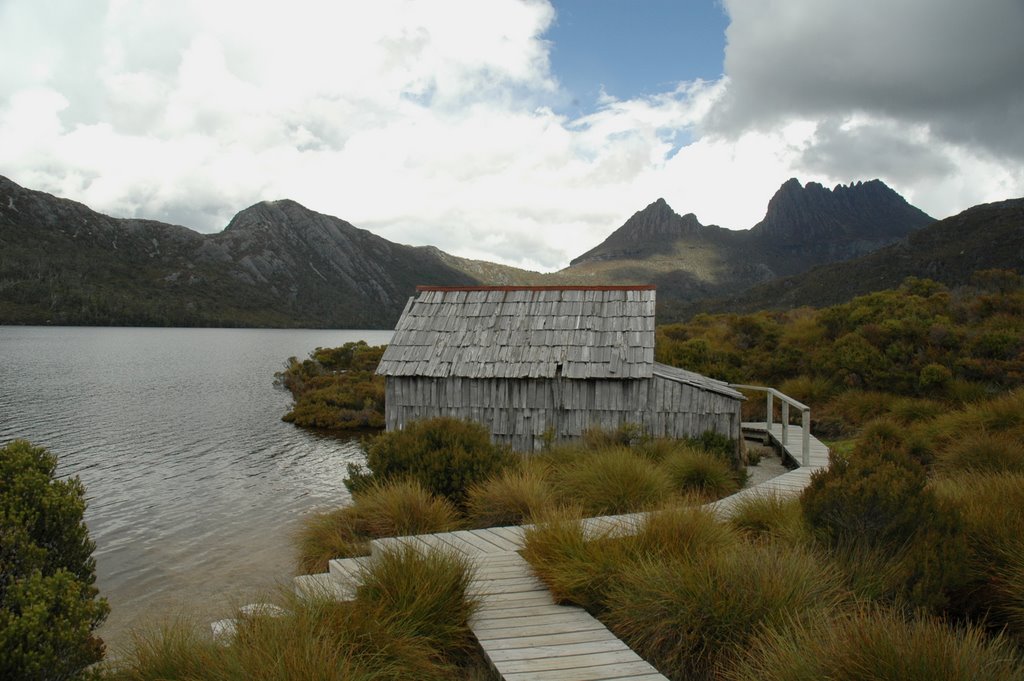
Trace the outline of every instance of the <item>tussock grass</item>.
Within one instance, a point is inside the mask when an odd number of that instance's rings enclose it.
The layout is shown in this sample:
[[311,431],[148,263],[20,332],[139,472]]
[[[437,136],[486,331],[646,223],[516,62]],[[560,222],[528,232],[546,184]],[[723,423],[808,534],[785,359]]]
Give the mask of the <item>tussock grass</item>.
[[670,678],[711,679],[717,666],[736,656],[760,628],[782,629],[815,613],[840,607],[845,597],[839,575],[822,558],[801,548],[776,544],[746,545],[741,549],[709,554],[699,561],[644,561],[633,566],[609,592],[605,620],[610,629]]
[[719,521],[711,510],[695,504],[669,506],[646,515],[635,534],[620,538],[624,551],[633,560],[669,559],[692,561],[698,561],[711,554],[735,548],[739,545],[739,537],[728,525]]
[[676,491],[695,494],[709,501],[733,494],[740,489],[741,485],[737,479],[735,471],[722,458],[704,451],[690,448],[677,451],[666,457],[662,463],[662,467]]
[[599,451],[585,457],[580,457],[555,471],[554,480],[556,486],[564,495],[565,501],[579,505],[586,514],[595,516],[624,513],[649,509],[668,499],[672,492],[670,481],[654,463],[626,448],[613,448]]
[[240,618],[236,635],[223,645],[215,643],[201,629],[187,622],[178,622],[136,635],[132,647],[103,673],[105,678],[120,681],[166,681],[203,679],[292,681],[304,678],[331,681],[397,681],[407,679],[442,681],[460,677],[464,665],[475,668],[472,652],[476,646],[467,622],[476,605],[465,593],[472,574],[466,559],[438,553],[419,554],[408,550],[385,554],[371,562],[363,575],[367,583],[353,602],[341,603],[322,598],[302,599],[283,591],[278,599],[284,610],[280,616],[257,615]]
[[739,661],[719,675],[726,681],[817,681],[821,679],[841,681],[1007,681],[1024,679],[1024,669],[1005,638],[987,638],[983,630],[970,626],[955,629],[935,618],[915,618],[892,610],[863,608],[837,617],[821,612],[811,619],[780,630],[763,628]]
[[433,496],[416,481],[401,480],[384,484],[372,484],[355,495],[353,505],[309,516],[297,533],[294,541],[299,572],[305,574],[327,571],[330,558],[362,556],[370,553],[370,540],[374,538],[448,531],[456,528],[460,522],[458,513],[450,502],[443,498]]
[[804,520],[798,497],[784,497],[773,492],[743,497],[734,506],[728,521],[729,525],[748,538],[756,540],[775,539],[795,543],[805,542],[809,537],[809,531]]
[[943,471],[993,472],[1024,472],[1024,439],[1010,432],[991,432],[980,431],[965,434],[963,438],[953,442],[940,453],[937,464]]
[[930,484],[937,496],[947,500],[958,508],[963,519],[968,553],[963,559],[967,572],[967,583],[955,603],[958,612],[977,618],[989,617],[992,621],[1011,625],[1020,636],[1024,631],[1019,626],[1023,623],[1012,608],[1012,600],[1020,598],[1019,564],[1024,534],[1024,473],[962,473],[955,476],[945,476],[934,479]]
[[459,524],[459,515],[454,506],[445,498],[433,495],[417,481],[409,479],[381,484],[375,484],[354,495],[354,504],[361,531],[372,537],[399,536],[448,531],[453,529]]
[[369,539],[361,532],[360,523],[355,509],[350,506],[325,512],[312,514],[306,517],[293,540],[295,546],[297,571],[301,574],[309,574],[328,571],[328,561],[334,558],[368,555],[370,551]]
[[556,496],[547,479],[547,467],[542,464],[527,464],[520,468],[505,470],[500,474],[470,488],[467,500],[467,519],[473,527],[491,527],[522,524],[528,521],[533,515],[542,513],[556,503]]
[[588,537],[583,528],[581,508],[576,507],[552,510],[537,519],[536,523],[526,531],[522,555],[531,564],[538,575],[547,585],[556,602],[578,604],[594,613],[600,611],[607,591],[623,562],[623,557],[618,548],[622,545],[608,535]]
[[407,546],[402,546],[372,558],[361,570],[355,605],[372,612],[375,617],[407,635],[425,640],[433,647],[446,650],[448,655],[465,656],[472,647],[473,638],[468,623],[479,604],[467,594],[475,570],[467,556],[453,552],[437,551],[422,552]]

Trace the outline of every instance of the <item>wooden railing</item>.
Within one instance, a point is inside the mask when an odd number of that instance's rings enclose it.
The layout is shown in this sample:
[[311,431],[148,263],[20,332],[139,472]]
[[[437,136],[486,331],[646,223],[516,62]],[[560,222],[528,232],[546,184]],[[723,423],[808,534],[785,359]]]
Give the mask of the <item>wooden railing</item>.
[[773,388],[768,387],[737,384],[731,384],[732,388],[739,390],[748,390],[766,393],[766,424],[768,432],[771,433],[774,415],[774,399],[779,398],[781,405],[782,447],[788,446],[788,432],[790,417],[789,408],[791,406],[801,412],[802,439],[801,446],[801,465],[808,466],[810,453],[810,408],[806,405]]

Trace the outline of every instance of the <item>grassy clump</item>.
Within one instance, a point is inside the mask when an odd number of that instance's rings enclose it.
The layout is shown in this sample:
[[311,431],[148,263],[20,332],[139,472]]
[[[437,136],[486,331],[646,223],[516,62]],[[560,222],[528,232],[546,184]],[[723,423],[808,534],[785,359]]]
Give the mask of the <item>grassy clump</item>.
[[734,493],[740,489],[742,484],[733,468],[721,456],[692,447],[687,449],[679,449],[666,457],[661,464],[675,489],[685,494],[693,494],[708,500],[714,500]]
[[599,451],[585,457],[580,457],[554,472],[555,484],[567,500],[580,506],[586,514],[595,516],[630,512],[648,509],[664,501],[673,493],[669,480],[652,462],[626,448],[619,447]]
[[458,506],[464,506],[469,487],[515,464],[517,456],[506,448],[492,443],[487,429],[479,423],[444,417],[411,422],[404,429],[382,433],[370,442],[367,451],[368,472],[352,464],[348,465],[349,476],[344,483],[354,494],[373,484],[379,484],[405,478],[415,479],[432,494],[445,497]]
[[326,572],[328,561],[333,558],[367,555],[370,551],[370,539],[385,537],[451,531],[459,525],[459,514],[447,500],[433,496],[418,483],[411,480],[400,480],[385,484],[374,484],[356,494],[353,505],[311,516],[300,529],[295,539],[300,573]]
[[866,608],[837,616],[824,613],[782,630],[763,628],[737,662],[719,676],[726,681],[816,681],[823,679],[842,681],[1007,681],[1024,679],[1024,671],[1019,658],[1005,639],[987,637],[982,629],[970,626],[953,628],[938,619],[913,617],[891,610]]
[[618,550],[620,545],[608,534],[588,536],[582,521],[582,514],[579,507],[548,512],[539,522],[527,530],[522,554],[547,585],[556,602],[576,603],[594,612],[600,610],[608,587],[615,578],[623,559]]
[[966,433],[963,438],[950,443],[939,455],[937,465],[948,471],[989,472],[1024,472],[1024,433],[975,431]]
[[285,681],[308,679],[371,681],[395,681],[413,678],[439,681],[461,677],[463,667],[471,665],[474,640],[467,622],[476,604],[466,593],[472,574],[466,559],[444,554],[401,551],[381,556],[366,568],[364,583],[354,602],[341,603],[319,598],[302,599],[283,593],[281,615],[248,615],[239,620],[236,635],[223,644],[215,643],[189,623],[178,623],[136,635],[133,645],[103,675],[116,681],[167,681],[201,679],[241,680],[254,678]]
[[731,510],[728,521],[731,526],[749,539],[760,540],[774,539],[798,543],[806,540],[808,531],[798,498],[792,497],[788,498],[775,494],[760,494],[741,498]]
[[722,662],[736,656],[759,629],[782,629],[813,614],[837,607],[844,598],[839,575],[817,556],[799,547],[765,544],[736,550],[710,553],[698,560],[674,560],[637,563],[609,592],[606,620],[612,631],[670,678],[709,679]]
[[1024,535],[1024,473],[990,473],[986,474],[960,474],[954,477],[939,477],[930,484],[936,495],[954,505],[962,514],[968,550],[962,560],[967,572],[966,582],[953,602],[954,611],[979,621],[988,620],[992,625],[1007,625],[1016,636],[1024,638],[1024,623],[1014,609],[1024,596],[1018,574],[1021,539]]
[[476,527],[492,527],[523,524],[532,517],[554,506],[556,496],[549,482],[546,467],[542,464],[525,464],[518,469],[507,469],[483,482],[473,485],[468,492],[466,511],[469,523]]

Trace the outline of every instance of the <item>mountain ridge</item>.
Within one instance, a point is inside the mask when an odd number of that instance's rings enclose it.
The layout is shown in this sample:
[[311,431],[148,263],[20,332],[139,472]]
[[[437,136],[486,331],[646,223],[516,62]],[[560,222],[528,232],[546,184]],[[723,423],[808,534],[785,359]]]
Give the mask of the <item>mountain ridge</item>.
[[[826,273],[848,259],[881,248],[893,258],[907,258],[905,245],[929,228],[912,225],[933,220],[876,179],[829,190],[816,183],[785,182],[770,202],[764,219],[749,230],[737,231],[701,224],[694,214],[677,215],[663,198],[636,212],[602,242],[557,273],[540,273],[451,255],[431,246],[416,247],[394,243],[334,216],[315,212],[292,200],[261,201],[238,212],[221,232],[209,234],[151,220],[114,218],[95,212],[86,205],[26,188],[0,176],[0,323],[367,328],[391,328],[417,285],[548,285],[655,284],[659,290],[659,319],[668,319],[727,301],[743,304],[738,291],[771,290],[773,282],[789,288],[768,294],[795,306],[815,292],[799,288],[792,278],[817,266]],[[943,232],[942,238],[953,244],[960,236]]]

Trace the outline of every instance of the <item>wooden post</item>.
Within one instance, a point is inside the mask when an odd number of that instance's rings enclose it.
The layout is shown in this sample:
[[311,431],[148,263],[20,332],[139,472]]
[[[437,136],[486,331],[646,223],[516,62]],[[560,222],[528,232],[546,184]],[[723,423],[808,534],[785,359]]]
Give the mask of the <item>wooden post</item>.
[[810,427],[810,413],[809,409],[804,409],[802,412],[802,426],[803,430],[802,439],[802,466],[809,466],[809,455],[810,437],[809,433]]
[[788,446],[789,407],[789,404],[787,400],[782,400],[782,443],[783,447]]
[[773,421],[773,395],[770,389],[767,393],[767,401],[766,424],[769,435],[771,432]]

